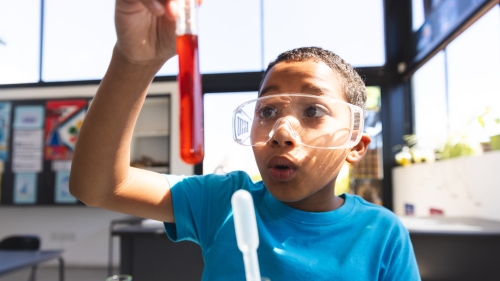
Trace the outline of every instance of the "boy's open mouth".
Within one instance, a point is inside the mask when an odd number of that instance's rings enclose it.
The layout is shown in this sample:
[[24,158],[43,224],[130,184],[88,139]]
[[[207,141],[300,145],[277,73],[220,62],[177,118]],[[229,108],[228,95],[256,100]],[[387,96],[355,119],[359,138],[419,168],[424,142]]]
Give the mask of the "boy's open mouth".
[[296,170],[296,165],[290,160],[285,157],[274,157],[272,158],[271,158],[268,164],[269,172],[270,176],[275,180],[280,181],[286,181],[292,178]]

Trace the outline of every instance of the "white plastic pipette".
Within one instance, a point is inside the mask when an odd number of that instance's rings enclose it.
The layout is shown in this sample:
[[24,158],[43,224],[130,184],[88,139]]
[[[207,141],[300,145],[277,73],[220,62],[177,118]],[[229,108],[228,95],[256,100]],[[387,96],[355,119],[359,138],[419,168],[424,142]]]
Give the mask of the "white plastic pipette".
[[242,252],[246,276],[246,281],[261,281],[260,271],[257,254],[257,249],[259,245],[259,240],[254,207],[252,196],[247,190],[238,190],[232,195],[231,202],[232,205],[234,222],[238,248]]

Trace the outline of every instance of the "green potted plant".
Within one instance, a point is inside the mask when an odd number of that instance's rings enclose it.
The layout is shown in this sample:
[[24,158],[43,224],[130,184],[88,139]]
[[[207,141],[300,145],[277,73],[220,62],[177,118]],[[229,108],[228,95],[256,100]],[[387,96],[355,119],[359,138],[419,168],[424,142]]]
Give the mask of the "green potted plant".
[[481,126],[485,130],[485,134],[489,136],[489,145],[491,150],[500,150],[500,119],[499,115],[494,113],[489,107],[486,107],[483,113],[478,116],[477,120]]

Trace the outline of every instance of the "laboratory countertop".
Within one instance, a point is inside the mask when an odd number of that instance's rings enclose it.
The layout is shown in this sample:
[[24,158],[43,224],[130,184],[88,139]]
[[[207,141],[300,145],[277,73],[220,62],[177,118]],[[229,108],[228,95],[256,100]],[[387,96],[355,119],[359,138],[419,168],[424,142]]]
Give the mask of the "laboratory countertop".
[[111,231],[111,235],[121,235],[144,234],[159,234],[166,235],[164,227],[163,222],[148,219],[144,219],[139,223],[131,225],[120,227],[115,228]]
[[[409,231],[412,234],[442,234],[451,235],[455,234],[476,235],[500,235],[500,221],[489,220],[480,218],[466,217],[446,217],[442,216],[424,217],[400,216],[399,218],[403,224]],[[140,233],[153,233],[164,234],[165,232],[163,222],[153,220],[145,219],[141,223],[133,225],[118,228],[112,231],[113,235]]]
[[442,216],[424,217],[401,216],[399,218],[405,227],[409,230],[410,234],[440,234],[451,235],[455,234],[460,235],[500,235],[500,222],[486,219],[469,217],[446,217]]

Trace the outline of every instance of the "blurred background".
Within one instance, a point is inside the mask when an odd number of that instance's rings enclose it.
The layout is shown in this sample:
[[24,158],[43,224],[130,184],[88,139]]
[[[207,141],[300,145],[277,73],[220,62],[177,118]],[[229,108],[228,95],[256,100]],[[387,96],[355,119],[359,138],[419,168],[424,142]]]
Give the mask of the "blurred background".
[[[132,144],[131,165],[161,173],[191,175],[245,170],[256,181],[261,179],[250,148],[239,146],[232,140],[231,113],[237,105],[257,96],[258,87],[267,64],[283,51],[302,46],[318,46],[333,51],[355,67],[366,83],[368,97],[365,130],[372,138],[368,153],[362,161],[354,165],[345,164],[337,180],[336,192],[357,194],[368,201],[388,208],[401,217],[411,233],[415,228],[415,221],[404,220],[410,218],[476,218],[493,222],[500,222],[500,208],[495,201],[500,195],[497,163],[500,159],[500,12],[498,0],[315,0],[305,1],[289,0],[206,0],[199,9],[199,41],[204,109],[205,158],[202,163],[187,166],[179,157],[179,103],[177,83],[178,61],[176,57],[168,61],[155,78],[136,126]],[[121,227],[138,226],[148,228],[165,244],[161,225],[116,213],[87,207],[70,195],[67,188],[74,145],[82,121],[108,65],[116,38],[113,19],[114,0],[28,0],[22,1],[0,0],[0,239],[15,234],[34,234],[41,238],[41,249],[63,249],[67,276],[74,280],[104,280],[110,273],[134,269],[136,280],[154,280],[138,277],[150,268],[124,265],[125,246],[132,237],[115,230]],[[48,261],[38,271],[38,280],[55,280],[57,276],[57,261]],[[25,269],[0,276],[0,281],[27,279],[31,271]],[[424,280],[448,280],[445,273],[436,279],[431,268],[424,268],[422,262],[421,273]]]

